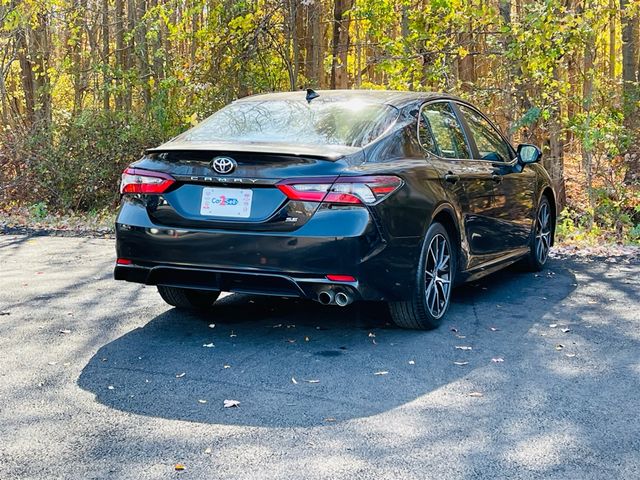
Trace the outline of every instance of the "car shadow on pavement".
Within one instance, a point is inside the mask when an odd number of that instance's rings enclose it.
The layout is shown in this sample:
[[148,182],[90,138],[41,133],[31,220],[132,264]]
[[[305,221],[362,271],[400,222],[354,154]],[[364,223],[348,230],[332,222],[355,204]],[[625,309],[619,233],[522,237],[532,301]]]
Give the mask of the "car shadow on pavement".
[[[384,305],[362,303],[343,308],[322,306],[314,302],[234,295],[223,297],[208,313],[187,313],[170,308],[139,328],[101,347],[84,368],[78,380],[79,387],[94,394],[100,403],[122,411],[162,418],[217,424],[277,427],[321,425],[375,415],[403,405],[453,382],[462,381],[460,388],[472,390],[465,380],[475,369],[491,366],[493,358],[504,355],[509,347],[523,340],[534,325],[547,313],[561,312],[563,299],[572,292],[576,284],[574,275],[559,262],[552,261],[548,269],[540,274],[523,273],[510,269],[455,289],[452,306],[443,325],[439,329],[427,332],[402,330],[393,326]],[[223,400],[238,400],[240,407],[224,408]]]

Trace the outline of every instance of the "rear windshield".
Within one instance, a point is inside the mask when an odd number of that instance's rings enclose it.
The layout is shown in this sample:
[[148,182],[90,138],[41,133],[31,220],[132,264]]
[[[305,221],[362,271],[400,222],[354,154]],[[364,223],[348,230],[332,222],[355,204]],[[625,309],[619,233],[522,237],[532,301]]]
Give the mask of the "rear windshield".
[[321,101],[317,99],[311,102],[278,100],[264,101],[244,101],[231,104],[215,113],[198,125],[178,136],[172,141],[187,142],[207,142],[224,141],[278,143],[309,145],[336,145],[360,147],[370,143],[385,132],[398,117],[398,110],[388,105],[355,101]]

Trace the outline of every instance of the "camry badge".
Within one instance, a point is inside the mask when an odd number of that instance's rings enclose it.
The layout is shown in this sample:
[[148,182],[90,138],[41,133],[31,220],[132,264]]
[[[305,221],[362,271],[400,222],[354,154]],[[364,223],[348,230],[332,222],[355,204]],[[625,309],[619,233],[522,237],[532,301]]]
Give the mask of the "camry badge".
[[237,164],[235,160],[229,157],[220,156],[214,158],[211,163],[211,166],[214,171],[220,174],[228,174],[232,172],[236,168]]

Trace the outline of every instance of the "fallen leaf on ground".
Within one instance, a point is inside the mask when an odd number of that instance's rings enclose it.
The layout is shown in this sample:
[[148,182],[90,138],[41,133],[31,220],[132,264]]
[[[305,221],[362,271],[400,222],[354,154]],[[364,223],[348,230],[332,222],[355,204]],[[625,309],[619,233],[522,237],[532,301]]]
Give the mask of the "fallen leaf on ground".
[[455,346],[455,349],[463,350],[465,351],[472,350],[472,347],[470,346]]
[[174,468],[177,471],[184,471],[186,467],[182,464],[176,464]]
[[208,401],[204,399],[200,399],[199,398],[198,403],[202,404],[206,404],[207,402]]
[[176,374],[176,378],[181,378],[185,376],[186,374],[186,372],[182,372],[184,373]]
[[496,363],[500,363],[504,362],[504,359],[502,357],[498,357],[496,358],[492,358],[492,362]]
[[453,362],[455,365],[462,366],[467,365],[470,363],[467,361],[455,361]]
[[472,392],[468,394],[468,396],[473,397],[483,397],[483,393],[479,392],[475,391],[477,392]]
[[297,380],[293,377],[291,377],[291,380],[293,384],[298,384]]
[[209,343],[207,344],[203,344],[202,346],[206,348],[211,348],[215,347],[214,343]]
[[379,372],[375,372],[374,375],[386,375],[390,372],[386,371],[377,371]]
[[224,400],[224,408],[228,408],[237,407],[240,405],[240,402],[236,400]]

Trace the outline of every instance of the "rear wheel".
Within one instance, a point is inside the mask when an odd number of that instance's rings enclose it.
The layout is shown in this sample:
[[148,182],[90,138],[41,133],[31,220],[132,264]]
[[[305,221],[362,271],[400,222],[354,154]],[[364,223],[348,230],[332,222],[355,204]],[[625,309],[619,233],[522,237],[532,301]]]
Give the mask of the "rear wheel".
[[543,196],[538,207],[536,218],[530,241],[530,251],[525,260],[526,265],[530,271],[542,271],[547,260],[551,245],[553,230],[552,213],[550,203],[547,197]]
[[411,300],[389,303],[390,312],[394,323],[403,328],[420,329],[433,329],[439,326],[449,306],[451,293],[456,269],[456,251],[452,246],[448,233],[442,224],[434,222],[428,230],[423,244],[414,291]]
[[178,308],[193,309],[205,309],[210,307],[218,298],[220,292],[212,291],[188,289],[158,285],[157,288],[160,295],[165,302]]

